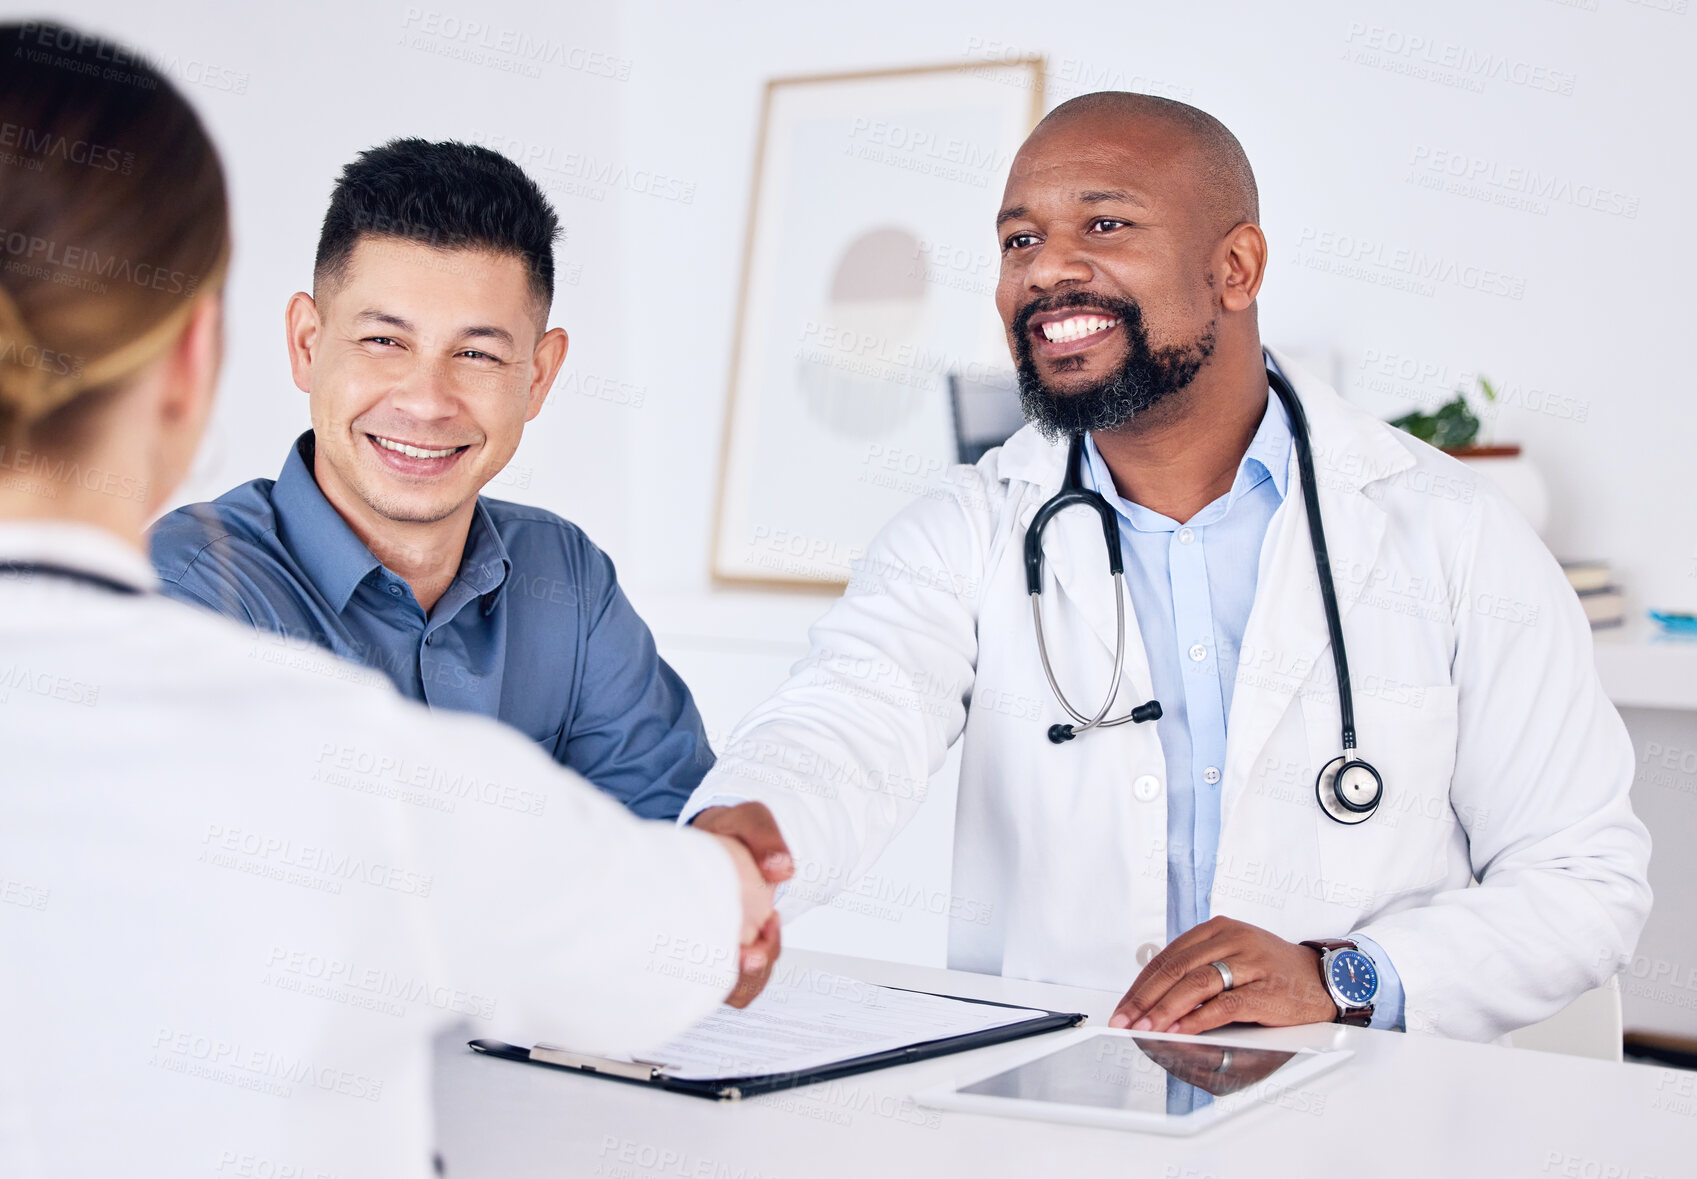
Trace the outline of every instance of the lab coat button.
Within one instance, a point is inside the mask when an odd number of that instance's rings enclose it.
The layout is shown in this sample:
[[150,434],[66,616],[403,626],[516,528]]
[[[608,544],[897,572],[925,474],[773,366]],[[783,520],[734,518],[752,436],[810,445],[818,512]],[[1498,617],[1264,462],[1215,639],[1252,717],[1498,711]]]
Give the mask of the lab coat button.
[[1146,966],[1149,962],[1160,950],[1160,945],[1153,942],[1146,942],[1139,946],[1136,952],[1136,960],[1139,967]]
[[1134,796],[1140,801],[1151,801],[1159,795],[1161,790],[1161,783],[1159,778],[1153,775],[1146,774],[1137,777],[1134,781],[1132,788]]

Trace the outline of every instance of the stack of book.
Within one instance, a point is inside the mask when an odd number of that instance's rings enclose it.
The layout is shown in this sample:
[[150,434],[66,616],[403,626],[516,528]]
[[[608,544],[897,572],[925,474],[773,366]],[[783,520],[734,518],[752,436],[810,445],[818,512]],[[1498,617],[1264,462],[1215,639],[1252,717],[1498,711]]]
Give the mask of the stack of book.
[[1622,625],[1626,616],[1626,605],[1624,593],[1614,582],[1611,568],[1606,561],[1594,560],[1562,561],[1563,571],[1578,595],[1593,629]]

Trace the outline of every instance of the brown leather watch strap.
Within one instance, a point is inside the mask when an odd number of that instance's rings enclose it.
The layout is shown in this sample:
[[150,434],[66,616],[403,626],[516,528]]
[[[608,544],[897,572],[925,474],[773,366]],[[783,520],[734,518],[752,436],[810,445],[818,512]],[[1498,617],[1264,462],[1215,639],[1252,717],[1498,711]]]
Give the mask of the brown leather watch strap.
[[[1339,1006],[1339,1013],[1334,1022],[1354,1026],[1364,1027],[1369,1025],[1374,1013],[1374,1004],[1368,1004],[1364,1006],[1346,1009]],[[1303,941],[1299,944],[1316,949],[1322,956],[1322,969],[1324,969],[1323,957],[1326,952],[1346,949],[1359,951],[1359,947],[1355,942],[1345,939],[1314,939]]]

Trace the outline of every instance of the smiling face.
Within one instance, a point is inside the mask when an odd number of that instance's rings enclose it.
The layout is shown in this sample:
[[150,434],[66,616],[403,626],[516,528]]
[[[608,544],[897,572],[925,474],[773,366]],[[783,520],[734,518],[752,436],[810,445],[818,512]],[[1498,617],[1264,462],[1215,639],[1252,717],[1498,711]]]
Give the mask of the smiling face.
[[443,249],[395,238],[369,237],[359,240],[343,276],[313,299],[298,293],[289,306],[290,345],[296,383],[309,393],[316,450],[315,475],[323,493],[363,537],[385,523],[430,524],[471,513],[480,489],[508,463],[520,441],[524,425],[538,414],[566,351],[566,335],[558,329],[543,333],[544,315],[521,257],[478,249]]
[[1045,124],[1024,144],[1012,167],[998,223],[1002,260],[996,299],[1020,378],[1026,414],[1051,436],[1119,427],[1183,392],[1213,353],[1221,308],[1214,274],[1223,231],[1217,203],[1202,187],[1196,147],[1164,123],[1085,112]]

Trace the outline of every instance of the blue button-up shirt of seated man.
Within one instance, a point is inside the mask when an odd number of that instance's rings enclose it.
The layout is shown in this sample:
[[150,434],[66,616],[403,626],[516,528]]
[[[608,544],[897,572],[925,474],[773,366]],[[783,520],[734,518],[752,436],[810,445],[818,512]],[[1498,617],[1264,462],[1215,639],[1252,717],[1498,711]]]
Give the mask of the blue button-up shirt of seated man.
[[291,447],[278,480],[259,479],[167,515],[153,529],[150,549],[166,593],[270,631],[306,639],[384,672],[404,694],[437,707],[493,716],[523,731],[555,758],[647,818],[672,818],[714,760],[694,701],[617,584],[612,562],[577,527],[548,511],[481,497],[482,488],[508,464],[527,424],[540,410],[568,349],[565,331],[548,327],[557,219],[542,194],[517,165],[488,149],[403,139],[366,152],[346,168],[333,196],[318,249],[313,294],[296,293],[286,308],[287,343],[294,382],[309,395],[312,428]]

